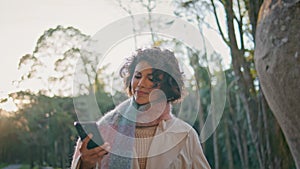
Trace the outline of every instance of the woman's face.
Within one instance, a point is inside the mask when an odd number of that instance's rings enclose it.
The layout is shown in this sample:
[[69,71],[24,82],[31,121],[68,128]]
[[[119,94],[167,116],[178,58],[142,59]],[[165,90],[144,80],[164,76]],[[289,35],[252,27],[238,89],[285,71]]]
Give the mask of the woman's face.
[[[160,87],[158,86],[154,87],[153,77],[152,73],[153,71],[152,67],[149,63],[145,61],[141,61],[136,65],[131,82],[131,93],[132,93],[134,97],[136,102],[139,104],[146,104],[150,102],[149,99],[150,94],[154,89],[158,89]],[[158,78],[162,79],[162,75]]]

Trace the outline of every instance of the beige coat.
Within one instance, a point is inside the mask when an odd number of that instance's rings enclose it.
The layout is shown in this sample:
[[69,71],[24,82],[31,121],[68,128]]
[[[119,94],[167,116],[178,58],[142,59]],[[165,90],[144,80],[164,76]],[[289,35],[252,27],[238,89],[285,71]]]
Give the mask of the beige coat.
[[[204,155],[196,132],[190,125],[179,119],[175,117],[168,120],[164,120],[160,122],[158,127],[157,127],[155,136],[152,141],[148,155],[146,169],[210,169],[210,166],[206,159]],[[79,141],[75,150],[71,168],[74,169],[79,167],[80,163],[80,157],[79,148],[81,143]],[[133,169],[139,169],[138,161],[136,158],[132,160]],[[108,160],[105,157],[101,160]]]

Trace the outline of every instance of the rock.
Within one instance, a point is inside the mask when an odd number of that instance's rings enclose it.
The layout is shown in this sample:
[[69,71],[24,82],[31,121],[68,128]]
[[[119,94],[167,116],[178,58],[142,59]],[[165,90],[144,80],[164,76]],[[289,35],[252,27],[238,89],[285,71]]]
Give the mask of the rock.
[[300,169],[300,55],[300,0],[265,0],[260,11],[260,14],[256,34],[255,64],[260,82],[267,101],[282,129],[298,169]]

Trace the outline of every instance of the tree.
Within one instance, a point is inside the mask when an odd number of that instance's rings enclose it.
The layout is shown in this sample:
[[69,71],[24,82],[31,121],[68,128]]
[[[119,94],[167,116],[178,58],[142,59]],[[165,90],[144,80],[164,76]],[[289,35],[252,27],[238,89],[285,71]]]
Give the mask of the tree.
[[18,129],[14,120],[13,121],[14,112],[5,112],[4,110],[0,110],[1,113],[0,118],[0,149],[1,163],[16,163],[18,160],[23,159],[27,156],[21,153],[24,151],[24,147],[20,146],[20,147],[17,145],[22,145],[22,141],[17,137],[18,131]]
[[[155,31],[154,30],[153,23],[156,22],[154,18],[153,19],[151,13],[153,13],[158,4],[166,1],[160,0],[132,0],[128,1],[124,0],[115,0],[122,9],[130,16],[132,25],[133,25],[132,32],[134,33],[133,35],[135,48],[137,49],[139,45],[138,42],[137,37],[138,37],[136,33],[137,33],[139,28],[137,27],[147,27],[149,30],[151,35],[150,39],[151,38],[150,43],[154,45],[155,47],[156,43],[158,43],[160,38],[157,36]],[[147,17],[145,17],[145,19],[142,24],[141,22],[137,23],[135,18],[134,13],[140,13],[140,11],[137,12],[136,8],[137,9],[147,13]]]
[[[27,68],[27,69],[21,79],[20,83],[27,80],[40,79],[43,83],[42,89],[38,90],[44,94],[50,96],[74,96],[74,103],[81,102],[75,105],[79,118],[83,112],[83,116],[89,115],[88,119],[95,119],[101,115],[99,109],[106,110],[112,108],[112,99],[104,90],[104,77],[103,71],[106,67],[106,65],[100,68],[97,68],[101,54],[89,47],[96,42],[89,37],[74,27],[66,27],[58,26],[55,28],[51,28],[45,31],[43,35],[38,40],[35,48],[32,54],[27,54],[20,59],[19,68]],[[94,96],[99,102],[98,106],[90,106],[90,104],[95,103],[95,99],[89,96]],[[85,108],[76,106],[84,104]]]
[[[19,110],[13,118],[13,120],[18,130],[17,134],[17,138],[22,141],[22,144],[18,146],[24,151],[31,152],[28,156],[29,159],[24,159],[30,163],[32,168],[37,164],[40,166],[46,165],[50,165],[54,167],[59,167],[66,168],[69,161],[68,156],[72,153],[75,140],[70,140],[71,138],[75,139],[75,132],[73,128],[73,123],[76,118],[71,98],[49,97],[41,94],[33,94],[29,92],[16,92],[9,95],[18,103]],[[17,102],[19,100],[26,101],[25,103]]]
[[43,35],[41,35],[32,54],[25,54],[20,60],[19,65],[19,69],[23,69],[24,74],[23,74],[19,83],[23,82],[27,80],[39,79],[43,86],[37,90],[42,90],[48,95],[72,96],[72,84],[74,77],[73,75],[78,61],[80,61],[85,65],[77,69],[81,69],[81,73],[89,79],[88,84],[83,84],[83,89],[86,93],[93,85],[97,76],[97,69],[96,67],[98,55],[89,51],[84,50],[84,48],[89,42],[90,36],[84,34],[74,27],[66,27],[58,26],[55,28],[51,28],[45,31]]

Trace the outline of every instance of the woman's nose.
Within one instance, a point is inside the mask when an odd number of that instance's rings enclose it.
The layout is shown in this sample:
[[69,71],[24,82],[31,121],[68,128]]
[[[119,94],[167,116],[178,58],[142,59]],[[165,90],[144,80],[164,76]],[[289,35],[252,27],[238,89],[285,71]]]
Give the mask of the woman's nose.
[[141,87],[147,87],[147,82],[146,78],[142,78],[138,81],[138,85],[136,86]]

